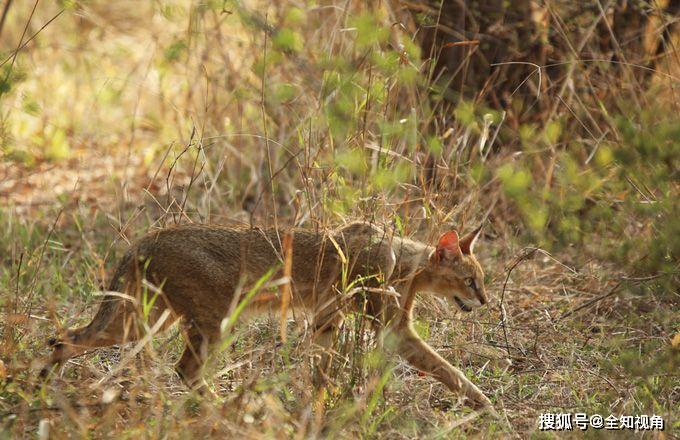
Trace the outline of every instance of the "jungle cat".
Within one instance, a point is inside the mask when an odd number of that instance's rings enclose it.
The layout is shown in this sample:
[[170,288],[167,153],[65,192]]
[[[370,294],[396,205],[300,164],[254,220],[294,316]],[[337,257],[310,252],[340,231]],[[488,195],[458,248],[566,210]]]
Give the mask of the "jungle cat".
[[[90,325],[65,331],[62,337],[49,340],[53,351],[43,372],[89,349],[134,341],[142,336],[134,322],[136,307],[131,299],[139,298],[143,281],[159,287],[162,292],[154,303],[152,315],[156,318],[167,308],[175,318],[180,318],[186,346],[175,368],[189,387],[197,383],[210,345],[219,341],[222,321],[247,294],[252,286],[273,268],[282,274],[285,261],[284,254],[290,248],[289,267],[292,309],[303,309],[313,316],[314,342],[329,348],[346,314],[359,304],[342,293],[343,284],[359,279],[365,292],[363,307],[377,327],[394,336],[396,352],[416,368],[430,374],[456,393],[463,395],[471,406],[485,408],[494,412],[490,401],[464,374],[435,352],[412,328],[412,313],[416,292],[429,292],[444,298],[466,313],[488,302],[483,280],[483,270],[473,254],[473,248],[482,227],[461,238],[456,231],[445,232],[434,246],[396,236],[377,226],[366,223],[352,223],[333,231],[325,232],[301,229],[284,230],[193,224],[171,227],[151,232],[129,248],[115,271],[106,294]],[[247,312],[255,312],[279,308],[282,295],[265,291],[248,298]]]

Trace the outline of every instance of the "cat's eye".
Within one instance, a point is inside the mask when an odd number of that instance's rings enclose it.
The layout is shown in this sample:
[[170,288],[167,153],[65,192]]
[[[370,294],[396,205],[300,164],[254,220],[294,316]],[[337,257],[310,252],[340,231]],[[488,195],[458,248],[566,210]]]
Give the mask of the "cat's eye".
[[466,286],[470,287],[471,286],[473,285],[474,281],[472,278],[466,278],[464,281]]

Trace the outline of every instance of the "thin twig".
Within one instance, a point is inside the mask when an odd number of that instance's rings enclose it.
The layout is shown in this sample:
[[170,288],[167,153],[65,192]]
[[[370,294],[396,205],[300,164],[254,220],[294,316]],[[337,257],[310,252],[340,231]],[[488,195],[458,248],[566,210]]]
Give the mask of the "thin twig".
[[64,9],[62,9],[54,16],[49,20],[35,33],[22,44],[15,50],[4,60],[0,63],[0,67],[4,66],[10,59],[13,63],[16,58],[18,52],[25,48],[28,44],[50,24],[60,16],[64,11]]
[[519,264],[525,260],[529,259],[535,253],[540,249],[538,248],[532,248],[527,251],[525,247],[525,253],[516,259],[512,266],[509,268],[502,290],[500,302],[501,319],[500,324],[503,330],[505,345],[506,352],[511,356],[506,325],[507,318],[507,314],[504,305],[504,301],[507,284],[509,280],[510,276],[512,272]]
[[579,311],[589,307],[598,302],[614,294],[623,283],[621,279],[607,292],[582,304],[579,306],[562,314],[558,319],[558,321],[562,320],[567,317]]
[[[30,23],[31,22],[38,4],[39,0],[36,0],[34,4],[28,19],[25,25],[19,41],[17,49],[4,61],[0,66],[1,68],[9,60],[11,59],[11,63],[9,68],[5,76],[4,81],[6,83],[8,82],[13,69],[15,64],[18,53],[23,46],[22,44],[25,36],[28,30]],[[0,96],[3,95],[5,91],[0,91]]]
[[5,21],[10,7],[12,3],[12,0],[7,0],[3,9],[2,16],[1,14],[0,21],[0,37],[2,34],[2,29],[3,31]]
[[34,294],[43,259],[44,254],[47,246],[60,218],[63,213],[63,207],[58,213],[53,223],[43,244],[39,258],[37,264],[34,277],[31,284],[28,295],[27,302],[28,303],[25,314],[30,316],[32,307],[32,298]]

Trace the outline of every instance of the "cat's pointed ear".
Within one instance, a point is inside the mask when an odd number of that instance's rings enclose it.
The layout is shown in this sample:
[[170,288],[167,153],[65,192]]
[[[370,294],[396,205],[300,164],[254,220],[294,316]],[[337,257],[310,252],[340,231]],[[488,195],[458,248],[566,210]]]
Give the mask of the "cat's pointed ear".
[[468,255],[472,255],[475,244],[481,232],[483,224],[481,225],[470,233],[463,237],[460,241],[459,245],[461,250],[463,254]]
[[461,249],[459,245],[459,238],[458,233],[454,230],[447,232],[441,236],[438,242],[435,254],[438,261],[445,259],[451,259],[456,258],[462,254]]

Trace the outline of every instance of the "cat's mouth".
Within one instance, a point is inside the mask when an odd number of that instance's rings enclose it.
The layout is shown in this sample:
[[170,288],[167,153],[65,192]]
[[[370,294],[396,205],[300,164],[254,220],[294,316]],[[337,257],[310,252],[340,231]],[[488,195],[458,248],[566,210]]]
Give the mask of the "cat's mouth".
[[467,312],[471,312],[472,310],[472,308],[468,306],[461,300],[456,296],[454,296],[454,299],[459,308],[463,311]]

